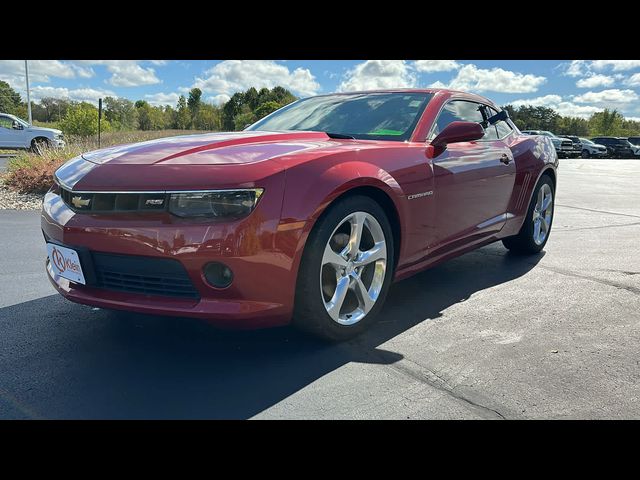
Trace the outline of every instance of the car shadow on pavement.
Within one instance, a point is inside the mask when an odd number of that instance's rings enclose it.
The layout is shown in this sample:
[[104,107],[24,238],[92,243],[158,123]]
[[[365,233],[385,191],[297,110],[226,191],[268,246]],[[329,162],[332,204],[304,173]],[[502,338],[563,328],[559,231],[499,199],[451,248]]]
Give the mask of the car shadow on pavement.
[[343,344],[329,344],[304,335],[288,327],[255,331],[223,331],[197,320],[109,311],[73,304],[56,295],[0,309],[0,418],[249,418],[285,399],[306,386],[349,362],[391,364],[403,358],[401,354],[380,348],[382,344],[418,324],[438,318],[449,306],[465,300],[474,293],[518,278],[533,268],[544,254],[524,258],[510,254],[499,244],[494,244],[443,264],[392,286],[378,324],[362,336]]

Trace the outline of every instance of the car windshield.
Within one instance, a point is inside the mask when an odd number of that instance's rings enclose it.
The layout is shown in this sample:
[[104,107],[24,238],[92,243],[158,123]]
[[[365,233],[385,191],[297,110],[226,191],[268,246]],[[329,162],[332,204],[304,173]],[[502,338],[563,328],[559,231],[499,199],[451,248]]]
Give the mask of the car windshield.
[[587,139],[582,138],[579,139],[582,143],[592,145],[595,143]]
[[405,141],[409,139],[423,111],[433,95],[429,93],[412,92],[408,93],[392,92],[362,93],[328,95],[307,98],[288,105],[250,126],[245,130],[272,131],[321,131],[339,137],[373,140],[382,140]]
[[11,119],[16,121],[22,125],[23,127],[27,127],[29,126],[28,122],[25,121],[20,118],[13,115],[7,115],[7,117],[11,118]]

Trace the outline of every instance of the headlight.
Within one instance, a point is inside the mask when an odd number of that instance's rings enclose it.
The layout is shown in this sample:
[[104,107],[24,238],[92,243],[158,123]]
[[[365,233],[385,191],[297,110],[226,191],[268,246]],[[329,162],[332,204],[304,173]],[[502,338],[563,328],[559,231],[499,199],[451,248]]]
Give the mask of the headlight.
[[252,189],[225,190],[182,193],[170,193],[169,208],[170,213],[180,217],[192,217],[239,218],[244,217],[250,214],[256,206],[265,189],[260,188]]

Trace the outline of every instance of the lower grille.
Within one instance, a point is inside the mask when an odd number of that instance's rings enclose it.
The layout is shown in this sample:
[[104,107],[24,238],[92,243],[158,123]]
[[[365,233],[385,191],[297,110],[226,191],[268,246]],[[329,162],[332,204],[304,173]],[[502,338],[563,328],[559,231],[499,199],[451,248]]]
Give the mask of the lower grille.
[[166,296],[197,299],[199,295],[185,269],[179,261],[171,259],[160,259],[147,257],[111,254],[92,252],[92,256],[96,279],[96,287],[107,289],[140,294]]

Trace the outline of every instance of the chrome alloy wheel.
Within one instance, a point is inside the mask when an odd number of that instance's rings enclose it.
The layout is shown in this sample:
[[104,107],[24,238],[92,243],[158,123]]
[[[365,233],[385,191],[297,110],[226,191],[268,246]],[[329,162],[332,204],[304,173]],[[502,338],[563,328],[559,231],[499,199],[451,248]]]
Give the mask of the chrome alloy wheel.
[[537,199],[534,209],[532,218],[533,224],[533,239],[536,245],[541,245],[546,239],[550,229],[553,212],[553,194],[549,185],[544,183],[538,192]]
[[384,232],[378,221],[369,213],[358,211],[350,214],[340,222],[331,235],[324,251],[320,274],[321,293],[326,311],[333,320],[342,325],[352,325],[363,319],[371,310],[379,297],[385,278],[387,263],[387,250]]

